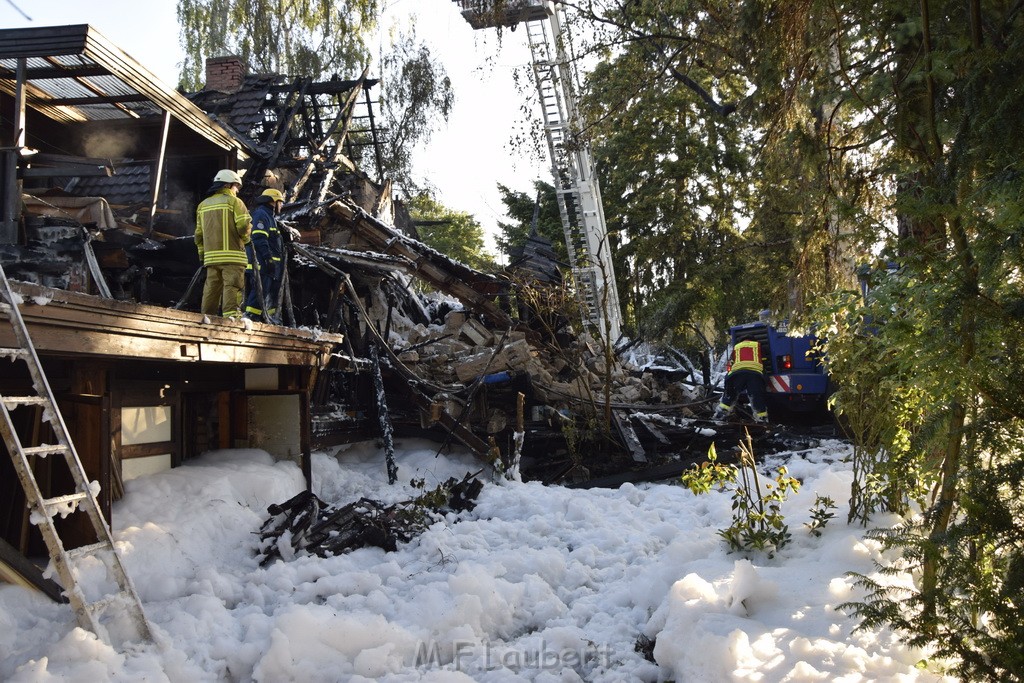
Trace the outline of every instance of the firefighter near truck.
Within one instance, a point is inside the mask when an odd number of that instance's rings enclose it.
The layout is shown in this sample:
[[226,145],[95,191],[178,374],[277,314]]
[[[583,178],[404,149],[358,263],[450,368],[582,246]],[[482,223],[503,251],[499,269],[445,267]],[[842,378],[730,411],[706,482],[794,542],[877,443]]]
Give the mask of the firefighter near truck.
[[766,388],[767,408],[771,422],[792,422],[817,421],[830,418],[827,401],[832,389],[824,362],[819,350],[819,340],[814,334],[790,335],[785,324],[776,326],[768,322],[760,321],[729,327],[730,344],[734,348],[742,339],[754,340],[759,343]]

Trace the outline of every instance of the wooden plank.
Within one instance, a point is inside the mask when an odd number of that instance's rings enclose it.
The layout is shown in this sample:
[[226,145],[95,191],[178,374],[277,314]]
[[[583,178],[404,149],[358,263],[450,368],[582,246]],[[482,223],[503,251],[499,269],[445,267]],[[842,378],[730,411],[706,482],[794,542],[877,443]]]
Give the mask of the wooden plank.
[[67,106],[132,103],[149,101],[146,96],[139,94],[128,94],[126,95],[97,95],[89,97],[52,98],[46,100],[42,103],[52,106]]
[[0,537],[0,580],[33,589],[40,590],[56,602],[67,602],[67,598],[63,596],[61,586],[54,581],[43,576],[43,572],[16,549]]
[[174,440],[169,441],[140,444],[122,445],[121,450],[121,458],[126,459],[148,457],[156,455],[171,454],[172,458],[177,446]]
[[113,44],[94,28],[89,25],[84,54],[110,70],[111,74],[119,78],[162,108],[171,111],[175,118],[184,123],[191,129],[226,150],[235,150],[245,156],[251,156],[258,151],[235,137],[222,126],[211,119],[198,107],[186,98],[162,83],[155,75]]
[[46,166],[41,166],[33,168],[26,168],[21,171],[21,177],[25,178],[42,177],[66,177],[77,176],[82,177],[86,176],[93,177],[110,177],[111,174],[108,167],[78,165],[71,166],[60,166],[56,167]]
[[[200,314],[129,302],[105,300],[82,294],[21,283],[11,285],[26,302],[20,309],[38,349],[44,352],[73,355],[140,358],[194,362],[201,361],[272,365],[321,366],[343,340],[343,335],[254,323],[249,329],[240,322],[217,318],[205,325]],[[10,326],[0,325],[0,346],[16,346]],[[29,302],[36,300],[50,300],[44,305]]]
[[[93,77],[109,75],[109,71],[105,68],[93,65],[75,65],[63,67],[40,67],[27,69],[26,76],[29,80],[49,80],[80,77]],[[0,67],[0,77],[13,77],[14,71]],[[46,56],[52,56],[49,51]]]
[[89,29],[87,24],[0,30],[0,58],[7,58],[78,54],[83,50]]

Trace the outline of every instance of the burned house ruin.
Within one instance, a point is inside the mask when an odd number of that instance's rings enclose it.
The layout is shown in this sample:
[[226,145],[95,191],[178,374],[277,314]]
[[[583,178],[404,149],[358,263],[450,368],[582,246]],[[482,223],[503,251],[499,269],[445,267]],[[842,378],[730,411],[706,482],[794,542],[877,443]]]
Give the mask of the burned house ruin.
[[[592,335],[556,304],[561,283],[549,246],[534,235],[519,259],[501,273],[480,273],[422,244],[412,219],[381,172],[381,132],[375,122],[374,78],[319,81],[273,74],[249,74],[237,57],[210,59],[205,89],[187,95],[171,89],[88,25],[0,31],[0,94],[3,204],[0,260],[89,478],[100,483],[99,501],[106,515],[130,478],[173,467],[208,449],[252,446],[299,462],[310,481],[310,452],[358,440],[379,439],[385,461],[396,438],[426,436],[443,445],[458,442],[498,469],[520,468],[525,477],[551,482],[618,482],[679,471],[690,462],[678,453],[704,454],[711,438],[688,420],[707,403],[690,370],[625,364],[629,344]],[[289,241],[280,304],[284,324],[207,319],[197,312],[203,274],[193,241],[195,207],[220,167],[244,172],[243,200],[250,201],[265,188],[279,189],[287,199],[281,217],[299,236]],[[26,555],[40,552],[9,458],[0,458],[0,537]],[[43,411],[26,405],[10,413],[24,443],[47,444],[49,426]],[[1,359],[0,396],[24,392],[30,377],[16,363]],[[54,495],[67,485],[44,458],[33,460],[36,477]],[[0,347],[17,346],[5,323],[0,326]],[[62,533],[75,538],[71,521]]]

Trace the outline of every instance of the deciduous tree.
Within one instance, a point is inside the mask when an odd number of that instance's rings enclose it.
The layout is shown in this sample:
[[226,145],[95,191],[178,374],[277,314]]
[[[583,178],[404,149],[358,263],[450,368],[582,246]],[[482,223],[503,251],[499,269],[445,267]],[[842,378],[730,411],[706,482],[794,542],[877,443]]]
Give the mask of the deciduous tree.
[[424,243],[436,250],[477,270],[489,271],[496,268],[493,256],[486,252],[483,228],[470,214],[449,209],[426,193],[420,193],[407,202],[410,212]]
[[193,91],[202,86],[204,61],[207,57],[234,54],[239,56],[256,72],[283,73],[295,76],[327,77],[333,74],[358,73],[369,60],[365,40],[375,28],[380,6],[379,0],[178,0],[177,10],[181,42],[186,55],[181,67],[181,84],[184,89]]

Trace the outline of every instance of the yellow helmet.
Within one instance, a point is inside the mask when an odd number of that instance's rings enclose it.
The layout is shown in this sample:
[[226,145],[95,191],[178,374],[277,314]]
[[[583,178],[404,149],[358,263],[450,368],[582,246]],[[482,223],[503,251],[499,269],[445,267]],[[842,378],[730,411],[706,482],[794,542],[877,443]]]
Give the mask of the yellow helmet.
[[229,169],[222,169],[214,176],[214,182],[234,184],[242,185],[242,179],[238,173]]
[[262,196],[270,197],[273,201],[278,202],[276,201],[284,202],[285,198],[281,191],[276,189],[270,188],[262,191]]

